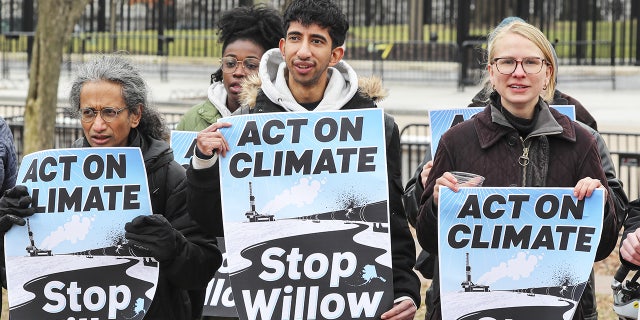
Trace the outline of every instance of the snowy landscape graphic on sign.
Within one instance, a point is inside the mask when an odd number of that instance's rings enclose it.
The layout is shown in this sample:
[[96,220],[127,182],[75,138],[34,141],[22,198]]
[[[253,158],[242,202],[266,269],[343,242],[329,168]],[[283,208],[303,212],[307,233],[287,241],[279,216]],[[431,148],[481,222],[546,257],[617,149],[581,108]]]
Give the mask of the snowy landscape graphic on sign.
[[284,317],[316,319],[355,318],[377,318],[393,304],[393,294],[389,232],[388,199],[383,115],[380,109],[354,111],[264,114],[224,118],[233,126],[221,129],[231,149],[220,161],[225,239],[232,288],[240,319],[280,318]]
[[439,244],[440,270],[448,270],[441,273],[441,295],[443,319],[571,319],[591,271],[602,228],[604,201],[604,192],[597,188],[592,196],[581,202],[574,198],[572,188],[464,188],[456,193],[447,188],[441,188],[439,208]]
[[6,261],[9,305],[12,319],[51,319],[83,318],[110,319],[142,319],[154,296],[158,273],[158,263],[151,258],[135,256],[128,246],[124,237],[124,224],[137,216],[152,213],[144,164],[139,148],[79,148],[48,150],[26,155],[22,161],[16,184],[28,187],[36,213],[26,219],[26,226],[13,226],[5,236],[5,257]]

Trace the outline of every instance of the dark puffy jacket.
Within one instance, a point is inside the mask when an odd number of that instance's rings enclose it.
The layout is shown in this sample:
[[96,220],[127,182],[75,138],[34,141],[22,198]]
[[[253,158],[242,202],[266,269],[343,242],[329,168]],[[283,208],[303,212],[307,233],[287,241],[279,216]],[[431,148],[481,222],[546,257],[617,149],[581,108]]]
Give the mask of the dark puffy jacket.
[[[184,168],[173,160],[173,152],[166,142],[142,136],[136,130],[132,130],[129,139],[129,147],[140,147],[144,159],[152,205],[153,213],[164,215],[174,228],[181,233],[183,237],[177,240],[178,254],[174,259],[161,263],[158,282],[154,299],[144,319],[191,320],[195,318],[203,306],[205,289],[222,262],[222,255],[217,246],[216,238],[206,233],[192,220],[187,212],[186,195],[186,177]],[[75,147],[90,147],[86,139],[82,138],[74,143]],[[198,301],[192,301],[193,297],[197,297]]]

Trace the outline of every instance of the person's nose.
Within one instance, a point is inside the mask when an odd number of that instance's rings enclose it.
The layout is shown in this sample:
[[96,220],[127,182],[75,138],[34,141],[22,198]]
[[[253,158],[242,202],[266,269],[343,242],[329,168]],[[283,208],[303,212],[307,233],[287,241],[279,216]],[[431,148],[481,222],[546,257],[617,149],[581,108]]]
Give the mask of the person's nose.
[[234,77],[244,77],[246,74],[244,67],[244,63],[242,61],[238,61],[236,68],[233,73],[232,73]]
[[100,113],[98,113],[94,119],[93,123],[92,124],[92,129],[97,132],[100,132],[106,129],[107,127],[107,123],[102,117]]
[[521,60],[520,62],[516,61],[516,67],[513,73],[512,72],[512,76],[521,77],[526,75],[526,71],[525,73],[523,62]]
[[307,41],[303,41],[299,48],[298,47],[297,55],[300,59],[305,60],[311,57],[311,52],[309,47],[309,43]]

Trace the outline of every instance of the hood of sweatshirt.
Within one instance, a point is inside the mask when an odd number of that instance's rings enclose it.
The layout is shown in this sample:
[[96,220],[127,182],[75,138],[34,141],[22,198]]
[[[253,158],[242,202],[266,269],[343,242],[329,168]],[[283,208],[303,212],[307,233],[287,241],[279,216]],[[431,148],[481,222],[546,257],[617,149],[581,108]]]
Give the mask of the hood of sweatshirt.
[[212,103],[215,108],[219,111],[222,117],[227,117],[232,115],[231,111],[227,107],[226,103],[227,99],[227,93],[224,86],[223,82],[213,82],[209,87],[207,91],[208,100]]
[[[285,61],[277,47],[266,52],[262,57],[258,74],[245,78],[240,98],[241,105],[251,108],[255,105],[256,98],[260,90],[273,102],[284,107],[287,111],[302,112],[309,111],[297,103],[289,89],[286,79],[287,70]],[[387,94],[379,78],[374,77],[359,79],[354,69],[342,60],[328,71],[329,80],[322,99],[314,111],[322,111],[339,110],[357,94],[370,98],[377,102],[385,98]]]

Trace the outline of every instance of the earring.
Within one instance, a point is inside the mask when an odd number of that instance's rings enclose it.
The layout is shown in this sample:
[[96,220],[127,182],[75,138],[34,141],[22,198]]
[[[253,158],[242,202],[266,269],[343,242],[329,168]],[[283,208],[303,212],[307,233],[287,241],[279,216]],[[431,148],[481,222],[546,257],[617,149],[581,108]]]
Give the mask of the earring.
[[543,90],[547,90],[547,85],[546,82],[543,88]]

